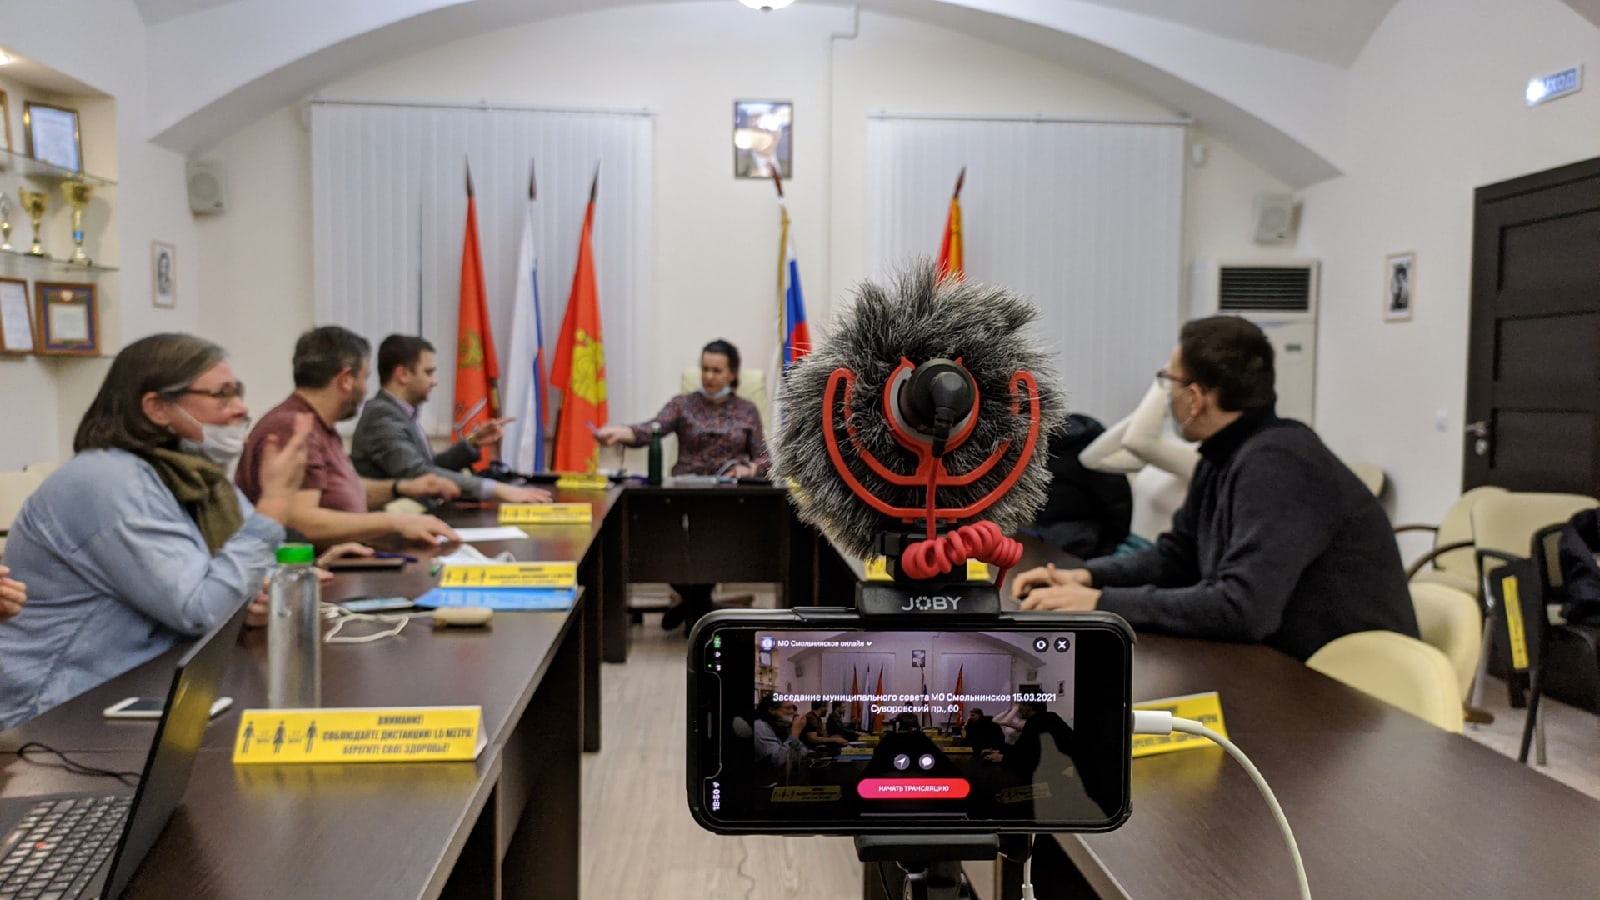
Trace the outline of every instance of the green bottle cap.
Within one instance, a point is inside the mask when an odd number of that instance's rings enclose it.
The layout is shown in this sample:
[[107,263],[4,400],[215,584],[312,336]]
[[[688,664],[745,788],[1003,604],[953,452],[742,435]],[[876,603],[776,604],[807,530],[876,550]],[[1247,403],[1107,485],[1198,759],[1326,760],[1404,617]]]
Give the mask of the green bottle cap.
[[276,561],[280,564],[301,564],[310,565],[315,563],[316,558],[313,546],[309,544],[299,543],[290,543],[279,546],[276,553]]

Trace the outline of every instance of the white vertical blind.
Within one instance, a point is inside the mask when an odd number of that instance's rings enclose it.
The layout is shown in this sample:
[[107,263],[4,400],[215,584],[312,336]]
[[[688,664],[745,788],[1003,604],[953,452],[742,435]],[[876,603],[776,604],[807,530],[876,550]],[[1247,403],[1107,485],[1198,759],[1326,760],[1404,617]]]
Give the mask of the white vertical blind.
[[968,167],[962,200],[965,273],[969,280],[1003,285],[1032,298],[1040,310],[1039,338],[1054,349],[1070,411],[1089,413],[1109,425],[1131,411],[1174,346],[1180,321],[1184,140],[1183,123],[944,119],[886,115],[872,118],[868,128],[868,268],[879,279],[918,256],[936,256],[957,172]]
[[440,382],[422,416],[429,433],[448,432],[452,396],[466,202],[464,169],[469,159],[474,183],[487,303],[503,378],[515,355],[509,345],[517,249],[525,211],[530,161],[537,165],[538,200],[535,209],[540,299],[547,364],[551,360],[573,278],[579,235],[595,166],[601,165],[593,244],[606,356],[611,417],[621,422],[642,419],[654,410],[655,395],[644,386],[652,365],[652,119],[641,111],[555,110],[321,101],[312,104],[312,149],[315,312],[317,324],[342,324],[378,343],[389,333],[418,333],[420,268],[420,330],[439,350]]

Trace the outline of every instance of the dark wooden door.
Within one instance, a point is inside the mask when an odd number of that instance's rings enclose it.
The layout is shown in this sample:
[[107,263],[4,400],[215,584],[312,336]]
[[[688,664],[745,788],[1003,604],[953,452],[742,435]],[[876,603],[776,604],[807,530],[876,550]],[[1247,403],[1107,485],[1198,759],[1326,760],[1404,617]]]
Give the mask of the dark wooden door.
[[1553,491],[1600,495],[1600,158],[1479,188],[1475,196],[1472,283],[1472,312],[1463,477],[1464,489],[1487,484],[1523,491]]

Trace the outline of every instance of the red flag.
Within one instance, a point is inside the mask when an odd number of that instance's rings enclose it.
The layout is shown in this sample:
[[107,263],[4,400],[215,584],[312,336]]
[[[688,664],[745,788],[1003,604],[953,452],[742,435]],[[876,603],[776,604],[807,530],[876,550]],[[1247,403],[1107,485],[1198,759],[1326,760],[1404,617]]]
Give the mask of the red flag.
[[949,211],[939,253],[938,267],[941,278],[950,277],[961,280],[964,274],[963,245],[961,217],[959,197],[964,181],[966,170],[964,166],[959,173],[950,203]]
[[[871,724],[871,731],[876,733],[882,731],[883,721],[883,715],[880,711],[873,714]],[[878,676],[875,694],[878,699],[876,705],[881,707],[881,699],[883,692],[883,674],[881,669]]]
[[497,387],[499,369],[488,318],[474,195],[469,168],[467,175],[467,206],[461,272],[456,369],[452,428],[454,440],[460,441],[473,429],[500,414]]
[[[851,704],[851,724],[856,725],[860,723],[861,719],[861,708],[859,700],[852,699]],[[854,698],[859,692],[859,687],[857,677],[857,668],[853,664],[850,692],[851,697]]]
[[604,425],[608,418],[605,366],[600,311],[592,249],[592,232],[598,181],[597,166],[581,233],[576,270],[554,357],[550,384],[564,393],[558,417],[552,469],[559,472],[593,472],[598,469],[599,446],[590,428]]

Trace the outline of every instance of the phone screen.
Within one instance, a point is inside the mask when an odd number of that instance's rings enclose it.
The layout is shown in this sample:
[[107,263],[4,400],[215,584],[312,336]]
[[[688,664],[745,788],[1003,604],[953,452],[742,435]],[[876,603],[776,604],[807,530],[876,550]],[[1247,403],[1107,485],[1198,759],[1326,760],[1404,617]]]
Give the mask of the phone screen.
[[402,597],[389,597],[387,598],[360,598],[343,601],[340,605],[351,612],[366,613],[385,611],[411,609],[414,605],[413,601]]
[[137,698],[122,707],[121,711],[128,713],[138,713],[159,715],[164,710],[164,701],[160,698],[147,697],[143,698]]
[[789,833],[1092,831],[1114,829],[1128,814],[1132,634],[1121,620],[1105,615],[1034,614],[922,628],[866,624],[852,615],[759,613],[715,613],[698,628],[690,650],[689,801],[697,820],[711,831]]

